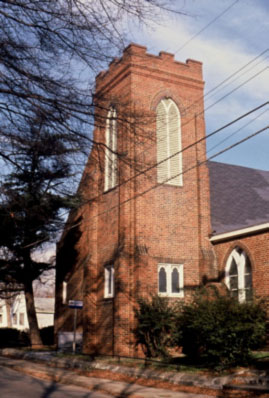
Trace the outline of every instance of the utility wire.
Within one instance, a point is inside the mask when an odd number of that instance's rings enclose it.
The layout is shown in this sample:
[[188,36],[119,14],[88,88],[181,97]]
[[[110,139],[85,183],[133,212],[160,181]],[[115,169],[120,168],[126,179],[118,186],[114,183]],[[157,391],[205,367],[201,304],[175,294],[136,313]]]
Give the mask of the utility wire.
[[176,54],[182,50],[184,48],[193,40],[199,35],[203,32],[210,26],[220,18],[226,13],[241,0],[237,0],[219,14],[207,24],[199,31],[195,34],[180,47],[175,51],[175,55]]
[[[253,75],[249,78],[233,89],[229,92],[224,95],[216,101],[208,106],[199,113],[195,115],[198,116],[202,114],[209,109],[210,109],[217,104],[242,87],[261,74],[266,71],[269,67],[267,65],[266,67],[258,72],[254,75]],[[195,119],[195,116],[194,116],[191,118],[182,125],[181,124],[181,128],[188,124]],[[195,101],[194,103],[189,106],[189,107],[184,109],[183,112],[185,112],[195,105]],[[148,151],[150,147],[148,147],[140,154],[142,154],[146,151]],[[164,140],[162,139],[160,140],[158,140],[157,143],[160,143]],[[200,100],[200,99],[196,101],[197,102],[201,101]],[[202,101],[202,96],[201,99]]]
[[[262,59],[257,63],[242,73],[241,72],[240,76],[236,77],[232,80],[231,80],[234,76],[235,74],[232,75],[227,79],[227,83],[225,82],[222,83],[220,89],[219,91],[218,88],[214,88],[214,93],[212,93],[208,92],[209,95],[205,95],[205,101],[206,101],[212,97],[214,95],[228,86],[233,83],[241,77],[243,76],[255,68],[269,58],[269,55],[268,55],[263,59]],[[255,58],[255,59],[247,64],[242,68],[240,68],[240,72],[241,71],[244,69],[260,57],[260,56],[256,57]],[[267,52],[268,52],[268,50],[264,51]],[[228,79],[229,80],[231,81],[228,82]]]
[[265,68],[259,71],[259,72],[252,76],[236,87],[228,93],[223,96],[212,104],[205,108],[205,111],[211,108],[218,103],[228,96],[233,93],[258,76],[262,73],[269,69],[269,66],[266,66]]
[[[211,137],[221,131],[249,115],[269,104],[269,101],[266,102],[244,114],[216,130],[204,137],[187,146],[177,153],[172,155],[168,158],[160,162],[153,165],[128,179],[117,185],[117,188],[136,178],[154,168],[176,155],[198,144],[206,139]],[[217,156],[238,145],[259,134],[268,128],[268,126],[251,135],[228,147],[207,159],[205,162]],[[103,193],[100,194],[83,202],[83,205],[96,200],[103,196]],[[164,184],[170,180],[175,178],[186,173],[187,171],[191,170],[194,166],[192,168],[188,169],[183,172],[168,179],[161,184]],[[126,203],[125,201],[109,209],[104,213],[118,207],[122,204]],[[80,222],[67,228],[69,229],[74,228],[82,222]],[[153,189],[161,185],[159,182]],[[142,194],[147,192],[152,189],[149,189]],[[101,212],[98,216],[103,214]],[[130,199],[126,200],[129,201]]]
[[[253,113],[267,105],[269,105],[269,101],[266,102],[242,115],[216,130],[194,142],[188,145],[179,151],[178,151],[166,158],[159,162],[157,162],[133,176],[124,181],[117,186],[120,186],[140,176],[141,175],[146,173],[159,165],[176,156],[182,153],[196,145],[209,138],[228,127],[234,124],[240,120]],[[199,116],[199,113],[198,115],[195,116]]]
[[[269,126],[266,126],[250,135],[218,152],[213,155],[202,162],[198,163],[179,173],[167,179],[161,183],[156,184],[144,191],[113,206],[103,212],[99,213],[90,219],[96,218],[105,214],[115,209],[117,209],[123,205],[144,195],[149,192],[167,183],[171,180],[175,178],[183,175],[195,168],[199,167],[204,164],[222,154],[258,135],[265,131],[269,129]],[[202,139],[198,140],[182,150],[183,151],[199,143],[205,139],[210,137],[220,131],[226,128],[245,117],[263,107],[269,104],[269,100],[267,102],[255,108],[217,130],[216,130]],[[71,225],[67,227],[69,222],[67,220],[64,232],[75,228],[81,225],[82,221],[78,222],[74,224],[70,223]],[[95,197],[88,200],[83,203],[84,205],[89,202],[96,200],[103,196],[103,192],[101,195]],[[139,176],[132,176],[131,178],[118,185],[117,188],[127,182]],[[145,174],[145,173],[142,172],[138,175]],[[151,169],[155,166],[153,166],[149,169]],[[160,163],[164,162],[165,160],[161,162]]]
[[[168,178],[164,181],[162,183],[158,183],[143,191],[137,194],[132,197],[125,200],[94,216],[91,219],[99,217],[105,214],[126,204],[132,200],[134,200],[159,187],[162,185],[166,184],[171,180],[177,177],[181,176],[194,169],[204,164],[222,154],[230,150],[256,136],[269,129],[269,125],[251,134],[239,141],[235,143],[216,153],[207,159],[190,167],[187,169],[173,176]],[[81,221],[69,227],[68,226],[68,230],[72,229],[80,225],[82,223]]]
[[252,119],[241,127],[232,133],[216,144],[207,150],[207,153],[211,152],[211,151],[225,142],[234,136],[241,131],[246,127],[248,126],[258,119],[263,115],[268,112],[268,109],[266,109],[266,110],[260,113],[259,115]]
[[[243,70],[254,62],[259,58],[269,51],[268,47],[267,49],[262,52],[257,56],[252,59],[229,76],[216,86],[210,90],[203,96],[202,96],[196,100],[186,108],[184,108],[182,113],[187,113],[185,112],[195,106],[198,103],[204,99],[207,100],[207,96],[211,93],[210,97],[211,97],[213,92],[221,87],[224,83],[226,88],[227,84],[228,86],[227,82],[242,71]],[[237,87],[232,90],[226,94],[218,100],[212,104],[210,105],[200,113],[201,115],[205,111],[211,108],[217,104],[228,96],[234,92],[265,71],[268,67],[267,67],[262,70],[253,76],[248,79]],[[181,128],[185,126],[187,124],[194,120],[194,117],[190,119],[181,126]],[[150,149],[150,147],[149,147],[139,154],[141,155]],[[163,141],[163,139],[156,141],[159,143]],[[233,82],[236,80],[238,79],[234,79]],[[262,62],[261,60],[258,64]],[[246,74],[244,73],[240,75]]]

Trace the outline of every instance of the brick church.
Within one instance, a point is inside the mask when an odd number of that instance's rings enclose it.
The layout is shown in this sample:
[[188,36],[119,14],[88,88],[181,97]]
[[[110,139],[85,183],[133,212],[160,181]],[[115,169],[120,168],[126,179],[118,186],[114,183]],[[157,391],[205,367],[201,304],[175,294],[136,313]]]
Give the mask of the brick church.
[[269,192],[269,172],[215,162],[207,162],[206,157],[202,64],[190,59],[183,63],[175,61],[172,54],[162,52],[157,56],[148,54],[145,47],[131,43],[124,51],[122,58],[114,60],[107,70],[96,77],[94,142],[79,188],[83,204],[76,212],[71,213],[61,240],[58,245],[57,261],[55,330],[59,334],[73,330],[73,312],[68,307],[68,300],[83,300],[83,309],[79,311],[78,332],[83,334],[83,352],[114,355],[137,356],[141,353],[134,343],[133,330],[135,323],[134,310],[138,297],[148,297],[153,293],[176,300],[189,300],[195,288],[208,283],[223,283],[240,302],[250,299],[253,295],[269,297]]

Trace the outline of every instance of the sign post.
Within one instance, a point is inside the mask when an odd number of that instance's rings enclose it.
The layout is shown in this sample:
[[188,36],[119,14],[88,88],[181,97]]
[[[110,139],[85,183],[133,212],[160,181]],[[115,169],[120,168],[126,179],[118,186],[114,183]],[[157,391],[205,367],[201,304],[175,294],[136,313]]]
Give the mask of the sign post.
[[82,309],[83,307],[83,301],[75,300],[69,300],[68,305],[69,308],[71,308],[75,309],[74,314],[74,319],[73,336],[73,340],[72,349],[74,355],[76,351],[76,337],[77,319],[77,309]]

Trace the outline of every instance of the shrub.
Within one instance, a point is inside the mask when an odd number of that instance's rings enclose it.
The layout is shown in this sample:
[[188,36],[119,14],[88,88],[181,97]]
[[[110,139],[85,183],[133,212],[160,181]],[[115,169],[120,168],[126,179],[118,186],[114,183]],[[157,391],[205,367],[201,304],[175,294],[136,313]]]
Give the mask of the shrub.
[[136,346],[140,344],[146,357],[168,357],[168,348],[173,345],[172,337],[173,335],[173,328],[175,324],[175,312],[173,307],[167,299],[156,296],[152,296],[150,301],[140,298],[138,301],[139,307],[135,311],[135,316],[137,321],[137,325],[134,331],[136,342]]
[[266,313],[261,303],[257,302],[239,303],[233,298],[216,294],[214,298],[203,293],[199,293],[191,304],[183,306],[182,311],[177,317],[174,339],[178,345],[183,347],[183,351],[191,360],[198,361],[210,366],[222,368],[228,367],[234,365],[244,365],[248,363],[251,358],[251,350],[259,347],[265,340]]
[[41,329],[40,328],[40,333],[42,341],[44,345],[53,345],[54,343],[54,327],[52,326],[47,326],[49,327],[45,327]]
[[3,348],[30,346],[30,341],[28,333],[26,332],[11,328],[0,328],[0,347]]

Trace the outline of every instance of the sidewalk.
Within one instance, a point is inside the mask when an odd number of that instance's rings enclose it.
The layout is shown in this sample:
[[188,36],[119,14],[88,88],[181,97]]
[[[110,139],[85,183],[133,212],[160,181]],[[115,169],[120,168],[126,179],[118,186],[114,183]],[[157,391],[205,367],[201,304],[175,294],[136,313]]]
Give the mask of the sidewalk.
[[108,379],[78,375],[72,371],[61,368],[52,368],[40,363],[31,362],[28,360],[8,358],[6,357],[0,357],[0,366],[5,366],[34,377],[57,382],[74,385],[88,389],[92,391],[97,391],[111,394],[111,396],[125,398],[123,397],[134,398],[207,398],[209,395],[169,391],[170,390],[159,388],[146,387],[138,384],[119,381],[113,381]]
[[64,358],[57,357],[54,352],[36,352],[32,351],[26,352],[15,349],[0,349],[0,366],[6,366],[35,377],[62,383],[77,385],[92,390],[108,393],[115,397],[142,398],[204,398],[208,397],[227,398],[239,397],[244,398],[269,398],[269,372],[249,370],[246,374],[246,370],[225,376],[217,377],[195,373],[159,371],[145,368],[129,367],[118,364],[95,360],[90,361],[80,360],[72,357]]

